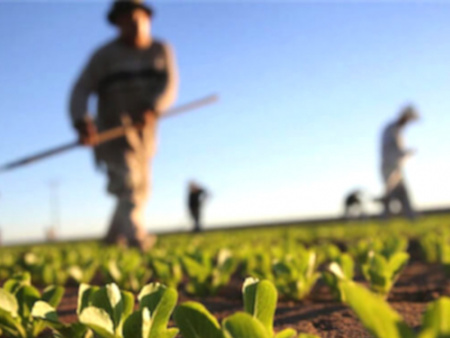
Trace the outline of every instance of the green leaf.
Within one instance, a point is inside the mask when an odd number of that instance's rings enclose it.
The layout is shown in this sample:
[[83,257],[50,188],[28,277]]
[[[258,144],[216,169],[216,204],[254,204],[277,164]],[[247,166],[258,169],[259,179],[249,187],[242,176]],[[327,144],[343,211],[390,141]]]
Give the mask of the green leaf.
[[64,288],[60,286],[50,286],[43,290],[42,298],[41,299],[46,302],[50,304],[51,306],[56,308],[59,304],[64,294]]
[[223,331],[225,338],[270,338],[273,336],[268,333],[266,329],[260,321],[254,317],[247,313],[237,313],[225,319],[223,323]]
[[138,295],[138,299],[140,304],[140,308],[148,308],[150,311],[152,319],[152,333],[166,329],[171,314],[177,302],[178,294],[176,290],[157,283],[152,283],[145,286]]
[[391,279],[396,279],[400,272],[401,272],[408,262],[409,258],[409,254],[403,252],[399,252],[392,255],[388,262],[389,269],[392,275]]
[[115,320],[115,316],[114,311],[112,307],[108,292],[106,286],[102,286],[104,287],[101,287],[96,291],[91,294],[89,300],[90,306],[97,308],[102,309],[108,314],[113,323],[114,328]]
[[348,280],[352,280],[354,276],[354,262],[352,258],[349,254],[345,253],[342,253],[337,259],[338,264],[341,266],[344,275]]
[[47,326],[55,330],[63,329],[64,325],[59,321],[58,316],[55,309],[51,305],[44,301],[37,301],[34,305],[31,312],[31,316],[35,319],[34,323],[33,332],[34,337],[38,336]]
[[115,261],[109,261],[107,266],[107,270],[110,276],[114,282],[118,283],[122,280],[123,276],[123,275],[117,265],[117,262]]
[[123,327],[123,338],[148,338],[150,334],[151,326],[152,324],[148,308],[144,308],[131,314],[125,321]]
[[[112,284],[107,284],[105,287],[110,306],[113,312],[111,318],[112,318],[114,323],[114,327],[116,328],[120,326],[122,317],[124,304],[123,304],[121,292],[117,285],[114,283],[110,283]],[[104,308],[104,309],[108,311],[108,308]]]
[[259,320],[271,335],[273,332],[273,322],[277,301],[277,292],[275,286],[270,282],[266,280],[262,281],[257,281],[247,278],[244,283],[243,289],[244,303],[244,307],[245,311]]
[[450,336],[450,297],[442,297],[429,305],[423,317],[422,324],[422,331],[418,338],[433,337],[446,337]]
[[174,320],[181,334],[184,338],[223,338],[223,336],[216,318],[201,304],[196,302],[186,302],[176,307],[174,314]]
[[22,285],[16,293],[16,298],[19,305],[19,313],[20,317],[24,318],[28,318],[30,316],[31,310],[35,302],[39,300],[41,295],[37,289],[32,286],[26,285]]
[[77,315],[79,316],[83,310],[85,308],[89,306],[90,306],[90,299],[93,293],[97,292],[99,288],[100,287],[92,286],[82,283],[79,287],[78,295],[77,308]]
[[31,277],[30,273],[26,272],[18,274],[15,275],[11,278],[6,281],[3,286],[4,290],[12,294],[15,294],[19,289],[21,287],[25,285],[31,285]]
[[170,328],[166,330],[161,337],[162,338],[175,338],[179,332],[178,328]]
[[18,318],[14,318],[8,313],[2,310],[0,310],[0,327],[3,331],[8,333],[10,336],[15,337],[26,337],[26,332],[22,325],[20,323],[20,319]]
[[34,305],[31,312],[31,316],[37,318],[43,319],[50,322],[56,323],[60,323],[58,316],[55,309],[51,305],[44,301],[37,301]]
[[280,332],[275,335],[275,338],[296,338],[297,334],[296,330],[289,328]]
[[63,328],[59,328],[58,331],[59,335],[56,335],[56,337],[65,338],[93,338],[93,334],[91,329],[88,328],[88,327],[81,323],[77,322],[77,323],[72,324],[69,326],[64,326]]
[[[18,317],[17,316],[17,311],[16,313],[16,317],[14,319],[10,312],[0,309],[0,327],[3,331],[7,332],[10,336],[15,337],[25,337],[26,335],[25,329],[23,327],[20,322],[20,318]],[[0,289],[0,290],[5,291],[1,289]]]
[[392,309],[381,297],[372,293],[361,286],[349,281],[341,281],[341,287],[345,295],[346,301],[359,318],[366,329],[376,337],[385,338],[385,337],[394,338],[405,338],[414,337],[412,332],[397,312]]
[[134,295],[130,292],[125,291],[121,291],[121,296],[123,304],[123,309],[121,319],[121,323],[123,323],[129,315],[133,312],[135,300]]
[[13,317],[17,317],[18,313],[19,306],[15,297],[10,293],[3,289],[0,289],[0,309],[8,313]]
[[69,276],[75,280],[76,282],[81,283],[83,279],[84,274],[82,268],[76,265],[75,266],[71,266],[68,270],[68,272]]
[[109,314],[105,310],[101,308],[92,307],[88,307],[84,309],[79,317],[79,321],[83,324],[90,328],[99,335],[103,338],[115,338],[114,331],[114,325]]
[[210,269],[202,264],[198,262],[194,259],[187,256],[183,256],[182,258],[181,256],[181,262],[183,267],[190,279],[194,278],[201,282],[202,281],[206,280],[210,272]]
[[298,336],[298,338],[319,338],[321,337],[311,334],[300,333]]

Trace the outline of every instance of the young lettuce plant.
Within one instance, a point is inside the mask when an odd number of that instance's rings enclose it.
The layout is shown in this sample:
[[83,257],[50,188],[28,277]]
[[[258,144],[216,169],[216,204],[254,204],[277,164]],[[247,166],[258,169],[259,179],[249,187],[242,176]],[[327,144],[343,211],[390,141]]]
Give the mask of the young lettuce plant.
[[59,322],[55,309],[61,300],[64,290],[62,287],[54,286],[47,287],[41,296],[39,291],[31,285],[31,277],[29,273],[25,273],[15,276],[5,282],[4,286],[0,290],[0,326],[3,336],[12,337],[21,337],[25,338],[38,336],[46,327],[56,331],[60,329],[65,329],[65,326]]
[[208,295],[217,293],[220,288],[228,283],[231,276],[236,269],[237,265],[237,261],[227,249],[221,249],[218,253],[215,264],[208,253],[204,252],[197,252],[192,255],[181,256],[181,263],[184,270],[189,277],[189,281],[186,286],[186,290],[190,293],[200,296]]
[[438,234],[437,232],[425,234],[420,240],[420,243],[425,259],[428,263],[441,263],[444,267],[444,271],[447,276],[450,276],[450,251],[449,236],[447,232],[442,230]]
[[441,248],[443,240],[442,236],[436,233],[428,233],[421,237],[419,241],[425,260],[429,263],[435,263],[439,262],[439,253],[441,252]]
[[[297,337],[296,331],[292,329],[286,329],[276,334],[273,331],[273,319],[275,311],[277,299],[277,292],[273,284],[269,281],[259,281],[249,277],[244,283],[243,290],[245,312],[239,312],[225,318],[221,326],[216,319],[202,304],[195,302],[187,302],[177,307],[174,313],[174,319],[180,330],[181,335],[185,338],[246,338],[250,337],[255,338],[293,338]],[[300,335],[299,337],[308,337]]]
[[94,287],[84,284],[80,286],[77,312],[81,323],[101,337],[106,338],[170,338],[177,336],[178,329],[168,329],[167,326],[169,319],[177,300],[178,295],[175,289],[165,287],[156,282],[145,286],[141,291],[138,297],[139,303],[139,310],[133,312],[134,298],[132,294],[128,292],[119,290],[116,284],[109,284],[102,288]]
[[314,247],[314,251],[316,252],[317,256],[317,265],[334,261],[341,255],[341,250],[335,244],[329,243],[324,243]]
[[[143,332],[142,338],[174,338],[178,333],[178,328],[168,328],[168,322],[177,302],[178,296],[176,289],[165,286],[159,283],[152,283],[145,286],[138,295],[139,306],[139,310],[135,312],[125,321],[124,328],[124,338],[141,337],[135,333]],[[137,332],[136,328],[143,327],[143,329]]]
[[134,296],[129,292],[121,291],[116,284],[112,283],[102,287],[91,286],[86,284],[81,284],[79,288],[78,302],[77,311],[79,322],[94,332],[101,337],[108,338],[113,338],[122,337],[122,330],[125,320],[129,317],[133,310],[134,302]]
[[99,264],[97,259],[90,259],[89,261],[78,264],[71,265],[68,270],[69,277],[73,279],[77,284],[85,283],[86,284],[91,282],[95,275],[98,269]]
[[163,284],[176,289],[182,280],[183,274],[179,261],[178,257],[161,258],[157,257],[153,257],[150,264],[154,274],[154,278]]
[[425,338],[450,337],[450,323],[447,318],[450,312],[450,298],[446,297],[442,297],[429,305],[422,319],[422,325],[420,332],[416,333],[410,328],[407,325],[400,315],[394,310],[390,306],[385,300],[361,286],[351,281],[340,278],[341,288],[345,295],[346,302],[356,314],[366,329],[376,338],[382,338],[386,337],[395,338]]
[[408,262],[409,258],[409,254],[402,252],[395,253],[389,258],[385,258],[383,255],[372,252],[370,252],[368,262],[361,267],[365,278],[369,281],[371,290],[387,298],[387,296],[401,272]]
[[385,239],[382,243],[382,248],[379,253],[388,259],[390,258],[397,253],[406,252],[408,247],[408,241],[406,237],[394,236],[390,236]]
[[343,253],[335,259],[335,261],[330,264],[328,270],[323,272],[323,278],[325,282],[330,288],[331,292],[335,299],[341,302],[345,302],[345,298],[343,293],[340,287],[339,279],[333,271],[340,271],[343,275],[339,277],[348,280],[353,280],[354,274],[354,262],[352,257],[348,253]]
[[246,253],[245,258],[244,256],[243,262],[242,277],[249,276],[256,278],[261,279],[273,280],[272,267],[272,262],[271,255],[267,252],[261,252],[255,253],[249,249]]
[[316,270],[316,255],[314,251],[302,250],[295,257],[290,255],[274,263],[272,267],[275,285],[280,293],[287,297],[297,300],[304,299],[310,292],[320,275]]
[[105,261],[102,267],[102,271],[107,281],[115,283],[121,288],[137,292],[148,282],[152,274],[151,270],[146,265],[142,256],[135,250],[129,250],[124,252],[120,252],[118,256],[114,257],[111,257]]

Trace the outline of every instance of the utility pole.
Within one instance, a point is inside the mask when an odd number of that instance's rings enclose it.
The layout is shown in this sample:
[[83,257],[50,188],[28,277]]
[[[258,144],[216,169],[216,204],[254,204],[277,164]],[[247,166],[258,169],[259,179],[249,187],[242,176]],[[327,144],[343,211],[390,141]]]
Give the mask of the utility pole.
[[53,180],[48,183],[50,192],[50,228],[46,230],[46,234],[47,240],[51,241],[56,239],[57,236],[60,232],[60,223],[61,219],[60,214],[59,186],[60,184],[58,180]]

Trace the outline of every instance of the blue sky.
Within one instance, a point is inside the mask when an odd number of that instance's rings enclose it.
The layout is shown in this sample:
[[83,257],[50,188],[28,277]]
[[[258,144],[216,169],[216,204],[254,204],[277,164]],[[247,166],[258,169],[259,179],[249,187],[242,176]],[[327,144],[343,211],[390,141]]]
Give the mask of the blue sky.
[[[414,102],[423,118],[405,131],[406,144],[418,150],[417,156],[407,163],[406,176],[415,205],[421,208],[450,205],[450,135],[448,131],[450,124],[450,4],[429,3],[329,1],[316,4],[309,2],[155,2],[156,15],[152,30],[155,36],[169,41],[176,51],[181,81],[177,105],[216,91],[221,96],[220,103],[160,123],[159,149],[152,166],[152,197],[146,212],[148,230],[189,229],[185,206],[187,180],[196,179],[211,191],[212,197],[205,208],[206,226],[340,214],[343,196],[352,188],[361,187],[373,195],[381,194],[382,188],[379,171],[379,134],[383,125],[394,118],[405,103]],[[110,3],[106,1],[0,1],[0,164],[75,138],[69,124],[67,102],[71,87],[79,71],[95,48],[114,37],[115,31],[104,19]],[[58,181],[61,204],[61,233],[62,237],[102,235],[106,228],[115,201],[105,193],[105,178],[94,169],[91,153],[86,148],[77,150],[0,176],[0,224],[4,240],[38,239],[43,237],[43,228],[51,224],[49,181]]]

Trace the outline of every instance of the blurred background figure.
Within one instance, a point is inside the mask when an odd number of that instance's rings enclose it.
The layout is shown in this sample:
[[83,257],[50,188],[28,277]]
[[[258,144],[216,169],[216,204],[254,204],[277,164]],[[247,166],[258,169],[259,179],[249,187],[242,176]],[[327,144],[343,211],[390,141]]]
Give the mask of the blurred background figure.
[[[97,163],[108,175],[108,192],[117,197],[117,203],[108,232],[105,239],[107,243],[133,246],[145,251],[153,245],[156,237],[148,235],[144,225],[144,209],[149,195],[150,171],[150,161],[155,151],[155,136],[158,118],[175,100],[177,89],[177,74],[173,54],[169,45],[154,39],[151,34],[152,10],[149,6],[139,1],[123,0],[114,2],[107,16],[108,21],[118,29],[118,36],[95,52],[77,80],[71,95],[70,110],[73,125],[78,132],[81,144],[95,146],[98,140],[97,130],[104,131],[121,125],[126,120],[134,125],[140,125],[140,130],[131,128],[124,138],[105,143],[97,147],[95,152]],[[96,122],[87,112],[88,99],[91,94],[98,95],[98,104]]]
[[393,212],[392,208],[396,205],[396,209],[400,209],[405,216],[411,220],[415,219],[415,213],[410,200],[403,176],[402,168],[405,160],[410,156],[416,152],[405,148],[403,141],[402,133],[406,125],[413,121],[417,120],[419,116],[417,112],[413,106],[407,106],[402,109],[398,118],[386,126],[382,134],[382,150],[381,148],[382,163],[381,167],[383,180],[385,185],[385,195],[379,200],[383,203],[384,209],[384,217],[390,216]]
[[193,222],[193,232],[200,232],[202,228],[201,219],[202,211],[202,207],[204,202],[209,196],[206,190],[195,182],[191,180],[188,187],[188,206],[189,212]]
[[57,237],[56,230],[54,226],[50,226],[50,227],[44,229],[45,234],[45,238],[47,242],[52,242],[56,241]]
[[354,190],[349,193],[345,198],[344,203],[344,218],[363,218],[365,215],[364,197],[364,193],[360,190]]

